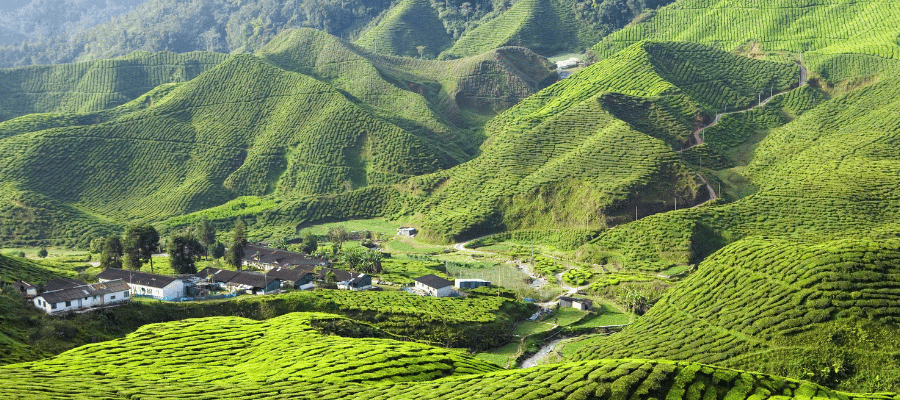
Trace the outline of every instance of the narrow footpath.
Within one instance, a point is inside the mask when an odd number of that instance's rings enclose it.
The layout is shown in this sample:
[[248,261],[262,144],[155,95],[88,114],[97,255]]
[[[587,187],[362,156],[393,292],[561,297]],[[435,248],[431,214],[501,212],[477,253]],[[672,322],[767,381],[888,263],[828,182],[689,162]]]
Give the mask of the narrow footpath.
[[[807,83],[808,74],[806,68],[800,65],[800,77],[799,86],[796,88],[777,93],[770,93],[769,97],[760,100],[757,105],[746,109],[736,110],[729,112],[717,113],[712,122],[697,129],[693,133],[694,143],[687,147],[676,151],[681,152],[703,144],[705,135],[703,134],[705,130],[718,124],[724,115],[736,114],[746,112],[764,106],[774,98],[800,88],[804,87]],[[702,175],[697,174],[706,186],[710,194],[710,198],[707,202],[715,199],[719,197],[713,188]],[[704,202],[694,206],[694,207],[707,203]]]

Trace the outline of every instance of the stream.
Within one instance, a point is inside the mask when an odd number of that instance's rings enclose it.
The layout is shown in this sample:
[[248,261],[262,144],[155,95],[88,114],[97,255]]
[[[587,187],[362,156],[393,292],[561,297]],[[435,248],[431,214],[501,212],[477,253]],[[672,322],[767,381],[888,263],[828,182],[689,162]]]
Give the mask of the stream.
[[541,360],[551,353],[559,343],[570,338],[566,337],[567,338],[561,338],[554,340],[540,348],[539,351],[532,356],[524,360],[519,368],[529,368],[535,366]]

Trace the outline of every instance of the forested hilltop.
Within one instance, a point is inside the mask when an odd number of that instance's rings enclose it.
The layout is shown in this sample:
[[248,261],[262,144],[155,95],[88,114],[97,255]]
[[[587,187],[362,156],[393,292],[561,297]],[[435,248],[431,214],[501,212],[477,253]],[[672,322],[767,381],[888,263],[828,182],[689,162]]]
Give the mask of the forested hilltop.
[[[290,29],[306,27],[323,31],[350,41],[361,39],[361,43],[383,54],[420,55],[417,46],[427,46],[420,54],[433,59],[460,40],[464,41],[445,54],[443,58],[472,56],[503,45],[525,45],[549,57],[545,51],[578,50],[589,47],[605,35],[625,25],[648,10],[667,4],[672,0],[643,0],[594,2],[575,0],[466,1],[408,0],[397,2],[382,0],[126,0],[101,4],[88,0],[33,0],[28,5],[0,15],[0,37],[10,38],[0,43],[0,67],[5,68],[30,65],[55,64],[117,57],[136,51],[249,53],[260,49],[280,32]],[[412,42],[396,43],[397,25],[402,29],[420,29]],[[565,33],[546,29],[548,22],[552,26],[565,26]],[[383,43],[380,51],[375,48],[375,42]],[[470,44],[474,41],[488,41],[479,45]]]

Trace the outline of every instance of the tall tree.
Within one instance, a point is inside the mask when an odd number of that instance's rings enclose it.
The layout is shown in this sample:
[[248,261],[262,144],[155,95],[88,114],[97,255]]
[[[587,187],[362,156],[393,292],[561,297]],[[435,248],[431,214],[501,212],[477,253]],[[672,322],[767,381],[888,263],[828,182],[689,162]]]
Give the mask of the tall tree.
[[329,239],[333,244],[333,253],[337,255],[341,251],[343,242],[349,240],[349,234],[345,228],[341,226],[329,228],[327,235]]
[[179,235],[170,239],[168,243],[168,251],[171,264],[176,274],[194,274],[197,272],[195,264],[196,260],[202,256],[204,251],[202,244],[194,238],[188,235]]
[[206,251],[207,260],[211,251],[210,247],[216,243],[216,229],[205,215],[204,215],[197,230],[197,233],[199,241],[204,247]]
[[226,261],[238,270],[241,270],[242,262],[244,255],[244,248],[247,243],[244,222],[239,219],[235,224],[231,242],[230,243],[226,252]]
[[303,236],[302,241],[302,251],[307,254],[313,254],[317,250],[318,246],[318,241],[317,236],[311,233],[308,233]]
[[100,265],[103,268],[122,268],[122,258],[124,250],[119,236],[115,235],[109,235],[107,238],[102,250]]
[[141,234],[141,226],[135,225],[127,229],[123,238],[122,243],[124,252],[122,262],[124,268],[135,270],[140,270],[143,263],[140,256]]
[[153,271],[152,258],[152,254],[159,249],[159,234],[152,225],[135,225],[128,228],[124,236],[123,243],[124,255],[123,264],[127,269],[139,270],[143,264],[149,262]]
[[225,245],[220,242],[216,242],[216,243],[212,248],[211,252],[213,259],[217,259],[221,258],[225,256]]

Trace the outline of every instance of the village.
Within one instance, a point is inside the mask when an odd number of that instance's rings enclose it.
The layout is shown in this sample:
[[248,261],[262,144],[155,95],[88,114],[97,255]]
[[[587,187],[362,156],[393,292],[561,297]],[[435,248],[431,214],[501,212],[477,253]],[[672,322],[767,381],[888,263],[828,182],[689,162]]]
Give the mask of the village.
[[[193,274],[171,276],[109,267],[97,274],[98,283],[91,283],[69,278],[53,279],[40,287],[24,281],[16,281],[13,286],[36,307],[51,315],[86,312],[125,304],[135,298],[144,298],[175,302],[198,301],[235,297],[241,295],[272,295],[293,290],[321,290],[382,291],[382,286],[373,285],[373,277],[369,274],[332,268],[328,259],[312,257],[306,254],[251,244],[246,244],[241,269],[235,270],[207,267]],[[452,297],[465,296],[464,291],[484,287],[491,288],[492,282],[482,279],[456,279],[452,281],[433,274],[426,274],[401,285],[401,289],[413,295],[439,297]],[[559,305],[586,311],[592,309],[591,300],[565,297],[559,298]],[[400,228],[397,235],[412,236],[416,233],[414,228]]]

